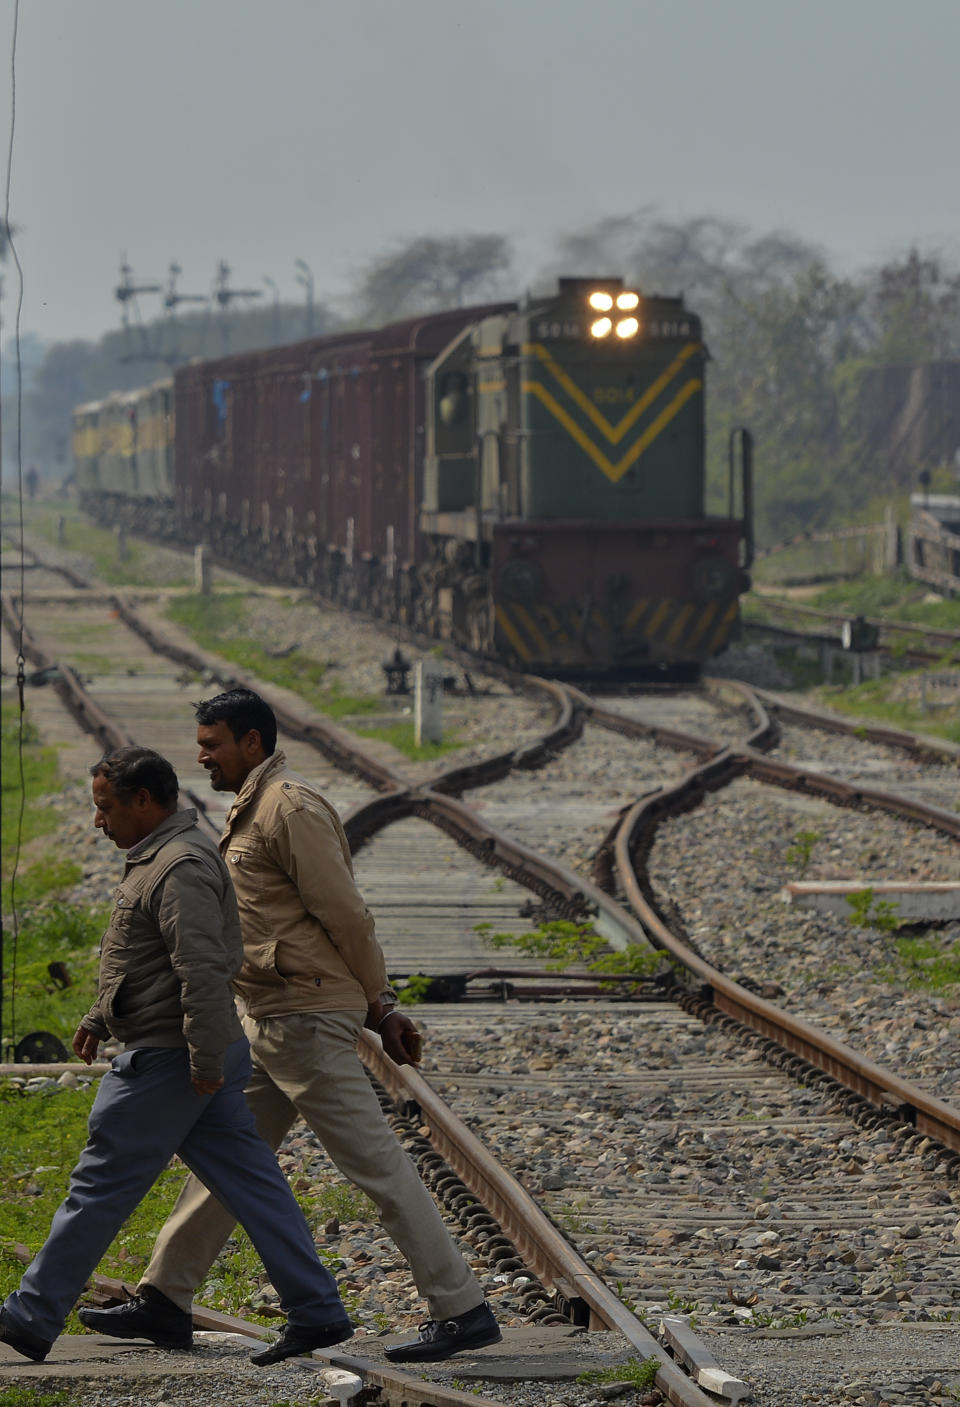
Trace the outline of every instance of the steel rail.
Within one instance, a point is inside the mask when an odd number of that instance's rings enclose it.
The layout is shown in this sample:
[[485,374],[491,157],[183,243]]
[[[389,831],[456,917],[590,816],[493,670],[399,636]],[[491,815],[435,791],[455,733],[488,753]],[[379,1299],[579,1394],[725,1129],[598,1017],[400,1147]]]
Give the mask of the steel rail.
[[111,599],[118,616],[156,652],[190,668],[198,668],[211,672],[226,689],[237,688],[254,689],[269,702],[282,729],[291,736],[308,742],[322,752],[342,770],[357,775],[380,792],[404,790],[410,785],[407,780],[367,751],[344,730],[329,722],[305,721],[293,711],[278,691],[249,674],[237,669],[222,658],[196,647],[182,647],[142,619],[125,596],[117,594]]
[[[708,1399],[640,1322],[625,1307],[553,1226],[526,1191],[507,1173],[410,1067],[398,1067],[384,1054],[378,1037],[363,1031],[359,1047],[363,1061],[387,1089],[417,1103],[430,1120],[436,1151],[461,1173],[467,1186],[494,1216],[524,1255],[570,1303],[578,1299],[588,1306],[593,1326],[620,1330],[638,1352],[658,1358],[657,1384],[674,1407],[707,1407]],[[488,827],[455,798],[424,790],[395,790],[357,808],[344,821],[352,846],[404,814],[419,814],[450,831],[464,834],[487,862],[508,868],[556,904],[560,895],[570,911],[581,913],[590,905],[608,918],[596,926],[620,946],[645,941],[642,929],[600,890]],[[564,707],[549,742],[519,751],[519,759],[530,758],[526,765],[539,765],[561,740],[576,736],[580,707]],[[76,676],[70,670],[65,682],[72,712],[88,726],[90,702]],[[97,708],[104,746],[115,746],[127,737]],[[176,662],[194,667],[198,658],[177,646]],[[305,724],[285,709],[287,728],[291,722],[304,737]],[[151,630],[147,641],[156,649],[164,638]],[[564,692],[556,685],[546,691],[557,701]],[[129,626],[136,614],[127,610],[121,616]],[[390,781],[396,788],[402,779],[390,772]]]
[[546,1283],[554,1286],[571,1304],[580,1299],[589,1309],[589,1328],[620,1331],[637,1353],[660,1360],[655,1383],[675,1407],[704,1407],[711,1401],[679,1367],[646,1327],[630,1312],[545,1215],[527,1191],[496,1160],[412,1066],[395,1066],[371,1032],[361,1033],[361,1053],[365,1064],[396,1100],[414,1104],[429,1127],[431,1143],[485,1207],[489,1209],[531,1269]]
[[3,621],[14,643],[22,645],[23,655],[41,670],[57,671],[50,676],[53,688],[75,721],[96,739],[105,751],[129,744],[131,738],[116,726],[86,692],[73,670],[68,666],[54,661],[42,648],[25,625],[17,599],[11,592],[3,591],[0,596]]
[[766,782],[789,789],[819,795],[842,806],[861,806],[866,809],[882,811],[923,824],[953,838],[960,838],[960,814],[896,793],[859,784],[852,784],[828,774],[766,757],[748,747],[731,754],[748,774]]
[[764,698],[759,692],[741,681],[704,678],[702,682],[705,692],[723,700],[732,693],[740,705],[746,707],[752,715],[754,727],[744,740],[744,745],[760,751],[765,751],[779,742],[779,730],[771,717]]
[[411,811],[451,835],[486,865],[493,866],[549,901],[554,909],[576,919],[594,912],[597,930],[619,949],[644,940],[642,927],[603,890],[586,878],[537,853],[505,833],[499,832],[461,801],[435,792],[420,789],[411,796]]
[[[725,743],[691,734],[659,724],[648,723],[607,707],[592,696],[569,684],[564,686],[587,715],[601,727],[628,737],[645,738],[676,751],[689,752],[699,757],[710,758],[725,750]],[[753,727],[744,740],[744,745],[759,749],[773,745],[777,737],[777,730],[760,700],[747,687],[733,681],[708,685],[709,691],[719,695],[727,691],[736,693],[740,700],[752,713]]]
[[[9,531],[3,531],[3,538],[21,554],[21,558],[29,557],[33,560],[29,562],[24,561],[23,565],[49,571],[55,574],[63,576],[69,584],[77,589],[86,591],[89,587],[89,583],[77,573],[67,566],[47,563],[40,559],[38,553],[21,542],[18,536]],[[13,572],[19,569],[19,564],[10,564],[10,568]]]
[[[948,628],[927,626],[923,624],[877,617],[865,617],[866,624],[877,628],[882,632],[919,637],[924,641],[941,642],[948,646],[960,644],[960,632]],[[770,609],[826,622],[842,627],[844,623],[851,622],[856,618],[847,613],[830,611],[796,602],[781,601],[772,597],[762,596],[763,605]],[[755,623],[748,619],[747,626]]]
[[689,772],[678,785],[695,794],[701,792],[708,782],[711,790],[745,772],[764,782],[822,797],[836,804],[882,811],[926,825],[951,837],[960,837],[960,814],[886,790],[846,782],[827,773],[766,757],[757,748],[754,739],[769,747],[771,737],[763,730],[755,729],[744,743],[726,746],[674,730],[638,722],[606,708],[584,695],[579,695],[591,718],[601,726],[627,735],[651,737],[666,746],[707,758],[705,765]]
[[841,718],[835,714],[799,704],[776,693],[754,686],[748,687],[770,712],[814,728],[901,749],[923,760],[946,761],[960,766],[960,746],[949,741],[873,723],[868,720],[857,721]]
[[[23,622],[21,610],[15,597],[4,591],[0,596],[0,611],[4,624],[15,643],[22,642],[23,656],[36,664],[38,669],[56,671],[52,676],[52,686],[68,712],[83,729],[95,738],[105,753],[133,744],[135,740],[106,714],[85,690],[80,679],[69,666],[54,661],[40,646]],[[180,794],[197,810],[200,821],[215,839],[219,833],[209,818],[205,801],[189,788],[181,787]]]
[[550,729],[537,741],[466,766],[446,770],[421,785],[435,792],[458,796],[465,790],[493,783],[517,769],[536,769],[549,760],[551,756],[577,739],[583,730],[583,708],[572,691],[554,681],[533,676],[520,676],[520,686],[525,693],[545,695],[554,710],[555,720]]
[[[227,687],[255,688],[271,705],[283,730],[319,749],[342,770],[352,772],[382,792],[406,792],[411,783],[400,772],[380,762],[348,732],[327,721],[304,721],[279,693],[251,675],[233,669],[225,660],[196,646],[186,647],[173,641],[141,618],[127,597],[117,595],[111,599],[120,618],[155,650],[190,668],[202,668],[212,673]],[[519,686],[527,693],[545,697],[555,716],[550,728],[536,741],[440,774],[427,785],[457,794],[468,788],[489,784],[508,774],[514,768],[535,768],[544,764],[558,750],[575,741],[582,729],[582,710],[560,684],[533,676],[520,676]]]
[[[799,645],[810,644],[828,648],[845,655],[851,654],[843,648],[841,636],[762,621],[752,620],[744,623],[745,632]],[[877,649],[891,656],[894,649],[898,651],[897,658],[911,665],[928,666],[942,660],[943,650],[924,648],[915,644],[902,644],[883,641],[878,643]]]
[[[614,843],[617,875],[625,895],[651,941],[665,949],[705,985],[702,1002],[731,1017],[804,1060],[881,1109],[898,1113],[919,1132],[938,1140],[947,1148],[960,1153],[960,1111],[895,1075],[810,1024],[783,1011],[734,982],[676,937],[662,920],[651,901],[649,882],[637,872],[638,854],[648,851],[655,829],[663,818],[695,805],[715,782],[724,758],[716,758],[705,768],[697,768],[674,785],[636,803],[624,817]],[[728,760],[735,765],[755,759],[731,753]],[[960,817],[952,817],[956,829],[951,833],[960,834]]]

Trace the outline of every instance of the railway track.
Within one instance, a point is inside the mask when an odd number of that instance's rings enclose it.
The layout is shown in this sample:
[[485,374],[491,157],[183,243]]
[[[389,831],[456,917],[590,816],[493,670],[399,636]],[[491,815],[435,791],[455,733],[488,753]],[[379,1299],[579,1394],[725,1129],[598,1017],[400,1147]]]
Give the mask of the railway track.
[[[805,640],[839,649],[843,645],[844,631],[853,629],[857,618],[841,612],[833,612],[796,602],[775,600],[764,596],[764,610],[775,617],[774,621],[746,621],[747,632],[797,643]],[[863,622],[877,633],[878,646],[884,653],[919,665],[935,663],[956,664],[960,658],[960,630],[931,627],[912,622],[866,617]]]
[[[643,1356],[658,1355],[663,1359],[660,1375],[666,1396],[679,1403],[701,1403],[707,1401],[638,1321],[624,1311],[614,1295],[600,1284],[572,1250],[564,1252],[562,1271],[576,1283],[589,1282],[598,1324],[630,1333],[630,1342]],[[57,688],[69,702],[71,713],[95,731],[99,747],[116,746],[129,739],[136,725],[151,727],[159,723],[153,705],[139,708],[125,689],[111,687],[100,701],[91,697],[68,665],[61,664]],[[349,765],[385,794],[348,812],[347,823],[355,842],[396,815],[403,806],[401,799],[404,779],[357,747]],[[275,700],[284,730],[310,738],[310,745],[346,763],[338,730],[301,717],[293,718],[281,700]],[[491,1188],[502,1183],[508,1187],[508,1200],[519,1196],[510,1179],[492,1169],[491,1159],[481,1151],[479,1159]],[[41,669],[53,669],[53,661],[29,632],[24,637],[25,651]],[[190,764],[181,744],[172,736],[157,745],[166,747],[175,765],[185,770]],[[558,723],[546,735],[556,746],[558,729],[569,728],[571,711],[558,696]],[[19,630],[16,602],[4,596],[4,614],[9,627]],[[543,1240],[560,1240],[545,1222],[535,1231],[533,1245]],[[83,636],[83,622],[71,611],[71,641]],[[379,1043],[372,1038],[364,1055],[375,1066],[379,1055]],[[445,815],[457,804],[437,796],[434,803]],[[58,657],[62,659],[72,646],[69,640],[57,639]],[[521,749],[520,763],[528,765],[539,749]],[[527,1223],[536,1217],[536,1208],[523,1203],[523,1214]],[[488,912],[489,897],[473,908],[474,915]],[[168,695],[161,706],[168,717],[173,710],[173,702]],[[490,758],[476,765],[481,776],[490,770]],[[205,661],[196,661],[200,670],[207,675],[215,673]],[[120,607],[126,627],[134,618],[130,611]],[[149,628],[142,625],[138,639],[150,637]],[[124,635],[123,655],[130,659],[130,647]],[[229,685],[232,678],[220,676],[220,682]],[[405,807],[411,814],[414,808],[410,799]],[[316,769],[312,765],[307,769],[312,776]],[[110,714],[99,704],[108,704]],[[150,691],[155,700],[159,690]],[[176,663],[185,663],[181,654]]]
[[[582,913],[586,906],[596,907],[606,927],[604,931],[618,944],[645,941],[644,931],[631,922],[621,905],[610,902],[591,886],[583,873],[583,852],[592,849],[589,837],[585,845],[582,832],[609,830],[609,814],[583,815],[585,800],[603,786],[610,792],[610,760],[599,739],[602,728],[622,727],[622,715],[614,724],[602,718],[596,704],[571,695],[576,706],[563,716],[562,701],[557,700],[558,732],[554,731],[549,744],[527,750],[527,761],[542,760],[577,732],[582,725],[575,715],[589,712],[593,721],[586,724],[586,733],[574,750],[593,750],[593,765],[576,773],[581,798],[572,817],[578,819],[581,849],[577,856],[572,856],[577,827],[560,814],[560,798],[566,794],[569,798],[570,771],[558,782],[550,780],[546,794],[533,807],[526,796],[526,816],[522,796],[509,794],[515,773],[508,770],[509,762],[490,756],[484,758],[478,771],[453,777],[434,778],[434,788],[424,786],[424,777],[415,788],[410,785],[411,779],[402,775],[381,775],[376,779],[366,772],[366,785],[380,794],[374,799],[355,798],[359,803],[348,818],[350,832],[358,848],[365,841],[356,858],[362,885],[373,898],[379,926],[394,971],[399,966],[398,958],[406,957],[407,966],[434,971],[434,956],[438,970],[463,976],[490,966],[489,953],[484,954],[476,939],[476,922],[504,922],[517,904],[519,892],[513,892],[517,880],[532,888],[549,913]],[[546,1122],[542,1112],[538,1117],[535,1112],[539,1095],[541,1112],[545,1108],[552,1111],[546,1125],[557,1122],[552,1113],[557,1110],[558,1097],[552,1085],[566,1081],[570,1099],[582,1095],[590,1066],[574,1057],[572,1073],[559,1073],[553,1080],[530,1075],[530,1049],[556,1047],[556,1060],[549,1054],[542,1058],[551,1061],[551,1069],[562,1071],[573,1051],[595,1041],[588,1033],[597,1027],[606,1030],[602,1041],[626,1041],[623,1048],[650,1052],[643,1059],[646,1087],[650,1074],[662,1067],[666,1072],[661,1081],[675,1109],[663,1107],[661,1142],[673,1146],[679,1141],[671,1133],[683,1121],[684,1127],[696,1128],[693,1109],[699,1102],[705,1110],[708,1134],[711,1117],[724,1137],[724,1125],[744,1122],[761,1124],[768,1137],[781,1138],[781,1132],[770,1132],[787,1128],[790,1139],[794,1139],[793,1125],[806,1123],[825,1130],[818,1140],[821,1149],[839,1141],[833,1137],[845,1125],[851,1131],[840,1134],[841,1139],[855,1140],[862,1137],[852,1123],[843,1124],[845,1100],[849,1110],[861,1111],[861,1104],[807,1067],[793,1064],[794,1077],[799,1074],[805,1083],[799,1092],[794,1084],[761,1065],[755,1047],[738,1065],[732,1038],[741,1036],[734,1026],[723,1032],[713,1029],[726,1020],[723,1010],[736,1009],[737,1020],[746,1024],[761,1022],[764,1041],[759,1049],[766,1060],[775,1053],[770,1042],[782,1039],[788,1049],[798,1038],[789,1021],[772,1035],[774,1016],[762,1003],[745,1002],[738,995],[735,1008],[724,1007],[731,998],[723,980],[707,974],[703,989],[687,995],[688,1013],[669,1003],[626,1004],[618,1001],[611,1008],[585,1007],[581,1010],[568,1001],[553,1015],[538,1013],[535,1018],[528,1007],[499,1009],[493,1018],[488,1009],[481,1015],[481,1003],[470,1002],[444,1007],[430,1006],[428,1017],[431,1051],[436,1035],[437,1078],[431,1075],[431,1083],[446,1080],[455,1088],[459,1101],[465,1087],[469,1095],[471,1072],[463,1069],[463,1059],[456,1054],[462,1042],[468,1049],[474,1044],[474,1087],[490,1074],[503,1084],[503,1099],[497,1082],[497,1105],[512,1101],[514,1127],[523,1126],[528,1115],[538,1118],[538,1126]],[[663,747],[667,747],[679,759],[673,775],[681,806],[689,803],[690,796],[719,784],[725,769],[762,768],[763,759],[756,745],[773,741],[771,728],[759,705],[745,698],[742,704],[731,704],[727,698],[720,710],[735,746],[725,745],[723,737],[709,738],[704,732],[707,717],[701,718],[700,733],[682,733],[665,725],[633,720],[641,738],[632,752],[622,797],[632,800],[645,789],[657,795],[654,811],[661,817],[666,813],[666,791],[659,785],[663,778]],[[703,1272],[689,1284],[689,1292],[685,1293],[681,1277],[671,1281],[669,1262],[662,1257],[663,1246],[659,1244],[661,1280],[652,1279],[646,1241],[650,1238],[635,1228],[632,1234],[640,1238],[632,1245],[637,1255],[625,1253],[619,1261],[608,1262],[609,1250],[591,1245],[592,1265],[602,1264],[606,1279],[613,1268],[623,1271],[629,1278],[618,1275],[625,1298],[633,1298],[653,1313],[653,1306],[665,1302],[667,1309],[696,1301],[699,1306],[707,1294],[727,1288],[732,1295],[725,1301],[736,1309],[752,1310],[760,1303],[759,1290],[749,1292],[732,1282],[725,1257],[734,1248],[725,1243],[731,1240],[730,1221],[745,1213],[746,1208],[738,1206],[728,1212],[726,1224],[720,1215],[711,1234],[713,1255],[720,1258],[713,1265],[708,1254],[697,1269]],[[625,1181],[600,1200],[606,1201],[606,1220],[609,1221],[612,1202],[615,1208],[631,1198],[631,1187],[637,1198],[636,1220],[649,1228],[652,1207],[662,1206],[665,1195],[661,1189],[682,1184],[692,1166],[709,1163],[717,1150],[704,1141],[700,1132],[692,1132],[682,1151],[688,1171],[674,1178],[672,1166],[662,1179],[657,1167],[651,1179],[649,1200],[645,1201],[637,1191],[636,1169],[631,1173],[629,1155],[625,1162]],[[601,1064],[597,1078],[606,1103],[605,1124],[592,1106],[586,1118],[594,1127],[602,1148],[595,1165],[602,1160],[619,1163],[614,1143],[618,1125],[624,1124],[623,1107],[637,1094],[629,1079],[618,1089],[608,1069],[605,1073]],[[915,1156],[927,1125],[920,1122],[931,1116],[925,1097],[903,1099],[903,1088],[897,1090],[897,1113],[891,1132],[885,1127],[881,1129],[894,1140],[894,1152]],[[425,942],[417,927],[422,921],[416,915],[415,894],[408,889],[405,903],[404,891],[398,889],[397,876],[410,875],[411,858],[427,854],[429,883],[422,886],[437,897],[431,909],[429,930],[437,936]],[[497,1030],[508,1028],[528,1059],[526,1065],[512,1071],[496,1066],[489,1072],[491,1022]],[[589,1184],[581,1188],[568,1172],[546,1173],[562,1184],[558,1187],[540,1189],[550,1206],[550,1192],[564,1193],[569,1182],[574,1194],[569,1199],[575,1213],[559,1211],[558,1216],[581,1216],[584,1224],[596,1230],[588,1199]],[[706,1074],[706,1041],[723,1045],[728,1040],[733,1051],[731,1074],[714,1076],[708,1099],[696,1081],[710,1081]],[[923,1171],[930,1172],[931,1184],[919,1184],[918,1198],[941,1191],[943,1176],[956,1173],[949,1156],[929,1141],[920,1156],[927,1161],[935,1157],[934,1166]],[[548,819],[547,848],[555,854],[566,845],[579,869],[570,868],[566,874],[556,872],[556,867],[525,852],[517,837],[530,844],[543,840],[542,827]],[[837,1053],[829,1045],[803,1046],[805,1057],[815,1066],[818,1059],[829,1065],[830,1076],[841,1073],[841,1078],[863,1080],[862,1061],[847,1062],[846,1076],[840,1070]],[[763,1114],[755,1106],[744,1112],[742,1097],[739,1112],[721,1101],[732,1096],[738,1080],[748,1083],[752,1076],[763,1098],[776,1112]],[[404,1086],[404,1071],[380,1070],[395,1097],[408,1107],[423,1109],[428,1094],[424,1089]],[[485,868],[450,859],[453,853],[447,837],[454,832],[467,841]],[[788,1190],[770,1200],[796,1203],[796,1226],[808,1225],[819,1191],[806,1203]],[[613,845],[626,855],[626,867],[620,877],[624,892],[630,894],[627,875],[633,870],[632,856],[643,849],[633,838],[634,830]],[[518,962],[515,976],[510,978],[516,997],[525,976],[527,989],[534,993],[544,977],[534,971],[533,964]],[[644,912],[642,880],[635,880],[640,896],[629,895],[642,915],[647,932],[658,942],[666,943],[665,935],[656,929],[658,918],[655,912]],[[840,1198],[836,1207],[835,1227],[851,1228],[851,1234],[865,1235],[865,1226],[852,1220],[853,1214]],[[676,1037],[677,1047],[697,1057],[689,1064],[681,1062],[670,1042],[665,1045],[662,1035],[665,1024]],[[454,800],[438,794],[438,786],[454,792],[471,792],[472,810],[462,807]],[[385,911],[382,919],[376,900],[377,886],[397,899],[392,913]],[[480,976],[464,983],[464,992],[477,991],[477,984],[486,984],[488,998],[494,995],[489,984],[509,979]],[[879,1103],[890,1105],[891,1085],[874,1083],[869,1092]],[[670,1235],[676,1235],[675,1245],[689,1248],[688,1223],[678,1222],[676,1232],[665,1228]],[[441,1173],[441,1179],[451,1175],[477,1177],[476,1170],[455,1168],[460,1155],[446,1148],[445,1154],[453,1158],[454,1174]],[[524,1237],[522,1226],[518,1230],[509,1225],[501,1229],[518,1249]],[[696,1227],[696,1250],[708,1245],[710,1226]],[[748,1256],[755,1247],[741,1247],[747,1253],[739,1258],[749,1263],[740,1270],[749,1270],[755,1283],[758,1267]],[[656,1109],[645,1110],[638,1125],[656,1127]],[[937,1139],[952,1138],[949,1117],[937,1127]],[[480,1115],[466,1096],[462,1106],[471,1121],[479,1121]],[[636,1148],[640,1135],[635,1124],[631,1135],[634,1141],[633,1160],[644,1159],[644,1150]],[[499,866],[502,880],[496,884],[484,883],[492,865]],[[788,1216],[779,1238],[789,1247],[793,1224]],[[574,1313],[599,1318],[599,1310],[574,1305]],[[460,1022],[481,1021],[481,1036],[471,1037],[470,1028]],[[758,1298],[754,1305],[736,1304],[736,1300],[757,1292]],[[841,794],[843,784],[831,778],[828,789],[834,796]],[[509,824],[509,835],[497,834],[489,823]],[[740,721],[750,723],[739,746],[736,743]],[[851,787],[846,798],[850,804],[864,799]],[[439,837],[439,848],[430,851],[425,836]],[[531,1101],[518,1116],[516,1100],[522,1097]],[[538,775],[538,783],[552,777],[553,767]],[[589,1282],[596,1274],[587,1260],[588,1271],[584,1273]],[[707,771],[696,770],[697,759],[704,759]],[[465,1177],[467,1197],[477,1195]],[[629,1022],[628,1041],[618,1029]],[[673,1098],[682,1091],[684,1100],[690,1100],[682,1106]],[[884,1196],[896,1184],[893,1178],[882,1190]],[[809,791],[811,780],[807,774],[800,785]],[[439,1119],[438,1112],[427,1118],[432,1127]],[[699,1018],[711,1020],[705,1034]],[[457,932],[456,943],[449,941],[451,927]],[[677,1064],[663,1061],[664,1049]],[[442,1061],[449,1058],[451,1068],[444,1073]],[[549,1129],[544,1135],[545,1148],[550,1149]],[[619,1234],[622,1220],[618,1210],[616,1234]],[[811,1093],[811,1087],[820,1081],[824,1087]],[[499,1136],[493,1128],[489,1138],[495,1143]],[[711,1182],[709,1171],[703,1169],[705,1182]],[[651,1288],[665,1292],[651,1298]],[[767,1314],[776,1310],[775,1295]],[[793,769],[792,784],[797,784],[797,769]],[[842,1257],[848,1257],[849,1246],[844,1246]],[[697,702],[709,712],[710,703]],[[495,783],[490,778],[499,774],[501,780]],[[715,1098],[721,1102],[712,1108],[711,1101]],[[847,1258],[840,1262],[846,1267],[851,1263]],[[702,1191],[689,1194],[696,1200]],[[546,1273],[532,1266],[538,1276]],[[694,1400],[686,1397],[675,1397],[679,1401]],[[565,761],[573,752],[559,756]],[[486,782],[480,792],[473,788]],[[763,1174],[770,1181],[770,1168]],[[762,1236],[764,1232],[741,1234]],[[780,1242],[763,1241],[764,1246]],[[585,1167],[590,1165],[589,1158],[583,1160]],[[602,1023],[611,1023],[608,1032]],[[825,1196],[833,1187],[823,1189]],[[481,1055],[486,1050],[486,1064]]]

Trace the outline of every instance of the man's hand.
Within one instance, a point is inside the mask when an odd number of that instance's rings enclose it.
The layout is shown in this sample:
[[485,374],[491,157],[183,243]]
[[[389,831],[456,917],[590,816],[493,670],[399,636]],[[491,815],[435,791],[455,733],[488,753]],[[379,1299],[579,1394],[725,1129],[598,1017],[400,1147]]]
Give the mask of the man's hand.
[[77,1029],[72,1040],[72,1047],[76,1055],[87,1065],[91,1065],[96,1057],[100,1042],[98,1037],[81,1025]]
[[195,1076],[191,1078],[191,1083],[195,1093],[201,1096],[211,1095],[217,1092],[223,1085],[224,1081],[222,1077],[216,1080],[202,1079]]
[[395,1008],[384,1016],[378,1031],[386,1054],[398,1065],[419,1063],[422,1043],[420,1032],[411,1019]]

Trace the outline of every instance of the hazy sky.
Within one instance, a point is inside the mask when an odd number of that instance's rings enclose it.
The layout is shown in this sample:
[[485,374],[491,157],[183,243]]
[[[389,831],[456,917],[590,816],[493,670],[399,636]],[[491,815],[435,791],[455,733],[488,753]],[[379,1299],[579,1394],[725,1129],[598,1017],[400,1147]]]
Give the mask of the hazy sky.
[[[208,292],[220,257],[231,262],[236,285],[261,287],[269,274],[289,300],[303,296],[293,277],[296,257],[312,266],[319,296],[340,293],[366,258],[420,233],[501,232],[515,239],[525,269],[547,260],[554,235],[611,214],[653,206],[667,219],[718,213],[761,231],[782,228],[823,245],[842,267],[863,266],[905,250],[911,241],[960,252],[960,177],[958,171],[960,0],[333,0],[20,0],[11,214],[26,281],[22,329],[47,337],[94,336],[120,323],[112,293],[122,250],[141,279],[161,280],[174,257],[183,265],[182,290]],[[0,150],[5,169],[10,118],[9,59],[14,0],[0,0]],[[14,278],[8,264],[3,322],[9,331]]]

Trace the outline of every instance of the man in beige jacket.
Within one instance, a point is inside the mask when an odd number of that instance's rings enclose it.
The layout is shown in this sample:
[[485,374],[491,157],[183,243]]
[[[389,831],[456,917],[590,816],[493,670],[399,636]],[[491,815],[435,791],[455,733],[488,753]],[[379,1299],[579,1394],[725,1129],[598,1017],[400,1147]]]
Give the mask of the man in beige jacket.
[[[253,1074],[245,1092],[261,1135],[276,1149],[299,1114],[309,1124],[342,1174],[371,1197],[385,1227],[407,1259],[431,1315],[416,1339],[386,1350],[392,1361],[429,1361],[498,1341],[501,1333],[480,1286],[457,1249],[431,1197],[385,1119],[356,1050],[363,1024],[378,1030],[388,1053],[400,1064],[409,1061],[403,1038],[415,1030],[408,1018],[395,1010],[374,922],[354,882],[349,846],[336,812],[312,786],[288,769],[283,753],[276,753],[276,719],[266,702],[252,691],[235,689],[196,705],[198,754],[215,790],[237,793],[219,845],[237,894],[245,958],[234,984],[244,1006],[244,1029],[252,1048]],[[159,1291],[188,1315],[194,1293],[233,1229],[234,1218],[192,1177],[161,1232],[139,1288],[141,1298],[117,1309],[88,1313],[85,1322],[108,1334],[124,1312],[150,1337],[150,1291]]]

